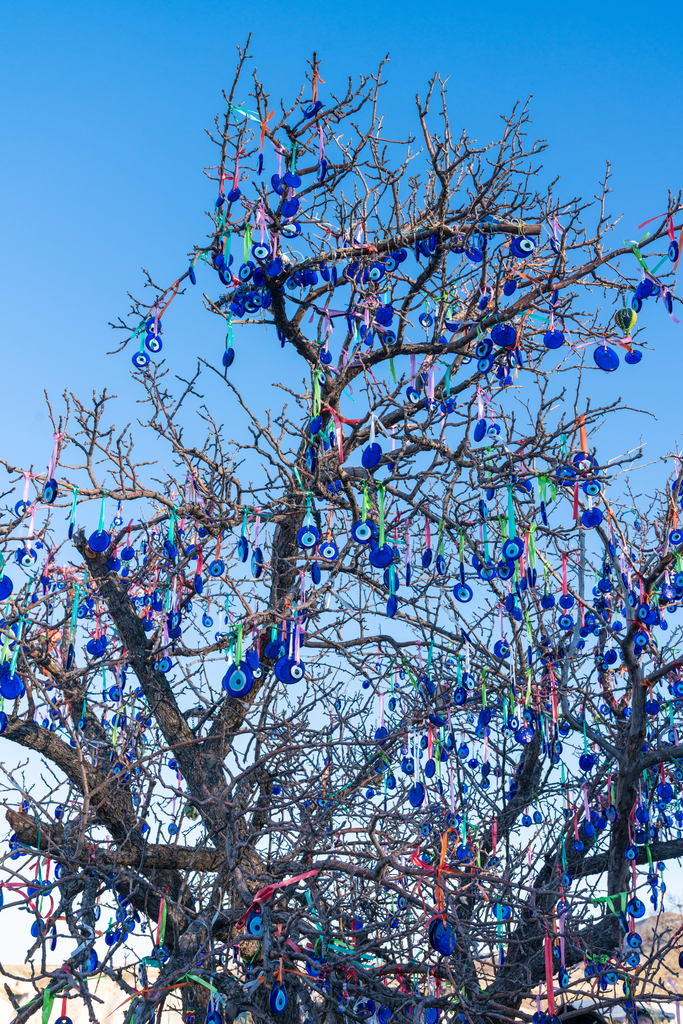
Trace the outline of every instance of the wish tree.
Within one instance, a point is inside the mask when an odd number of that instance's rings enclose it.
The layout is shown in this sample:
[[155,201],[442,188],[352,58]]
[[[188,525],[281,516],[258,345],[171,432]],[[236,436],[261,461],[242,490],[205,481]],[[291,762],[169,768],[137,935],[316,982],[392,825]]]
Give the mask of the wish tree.
[[[623,479],[637,452],[603,451],[598,430],[608,414],[626,425],[633,412],[599,398],[605,372],[641,373],[648,318],[673,316],[677,196],[641,240],[613,245],[606,177],[598,204],[558,195],[542,181],[541,144],[529,142],[526,108],[503,119],[500,140],[484,145],[453,129],[439,77],[416,102],[413,134],[397,140],[380,115],[383,66],[337,96],[328,90],[314,55],[298,97],[276,103],[240,51],[235,79],[210,137],[216,146],[208,235],[169,287],[155,285],[116,326],[134,366],[130,385],[146,414],[134,433],[115,429],[110,395],[51,405],[55,447],[47,469],[3,463],[8,471],[1,535],[3,785],[11,834],[4,855],[3,905],[23,908],[25,950],[35,966],[36,996],[14,1019],[65,1020],[77,995],[99,1021],[95,979],[103,973],[118,983],[126,1019],[143,1024],[174,1002],[187,1022],[279,1019],[292,1021],[529,1019],[531,997],[543,1023],[582,994],[632,1011],[646,977],[652,983],[657,964],[637,933],[640,918],[663,907],[666,862],[682,853],[683,709],[676,614],[683,600],[680,463],[671,461],[651,499],[635,501]],[[201,289],[206,313],[225,323],[225,351],[197,353],[197,370],[188,381],[174,374],[176,306],[194,296]],[[233,382],[240,363],[263,381],[262,402],[247,400]],[[202,404],[199,379],[221,389],[220,411]]]

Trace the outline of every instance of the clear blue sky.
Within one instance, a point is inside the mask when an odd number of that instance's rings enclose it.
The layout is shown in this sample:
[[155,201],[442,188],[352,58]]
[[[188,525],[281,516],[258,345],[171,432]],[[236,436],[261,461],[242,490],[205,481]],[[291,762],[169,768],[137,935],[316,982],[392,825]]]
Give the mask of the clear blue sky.
[[[0,192],[2,232],[0,327],[4,365],[3,455],[20,460],[47,461],[51,442],[40,399],[45,385],[54,396],[66,385],[83,394],[105,384],[130,400],[129,356],[106,357],[114,339],[106,322],[127,309],[126,290],[141,292],[141,265],[166,284],[185,268],[185,253],[205,235],[203,212],[213,201],[213,188],[201,174],[213,155],[203,130],[223,107],[220,89],[231,81],[236,45],[252,31],[255,63],[272,90],[296,91],[313,48],[318,51],[328,86],[372,67],[389,51],[385,104],[391,125],[404,121],[413,98],[435,70],[449,76],[452,119],[482,141],[498,136],[498,116],[532,93],[535,133],[551,142],[545,161],[548,176],[563,175],[562,194],[594,195],[607,158],[614,169],[612,210],[624,214],[623,236],[632,237],[637,223],[665,208],[667,189],[679,187],[681,147],[678,112],[681,92],[680,5],[668,1],[651,8],[631,3],[513,4],[496,0],[483,7],[448,2],[375,4],[350,0],[343,4],[230,4],[213,0],[23,2],[3,5]],[[670,367],[678,366],[683,328],[672,327],[658,307],[647,314],[658,350],[636,369],[624,367],[609,380],[600,374],[600,388],[654,408],[663,416],[652,440],[678,436],[679,384]],[[166,328],[167,347],[172,333],[178,367],[186,368],[196,352],[219,352],[222,333],[215,319],[201,311],[200,288],[177,304]],[[242,359],[235,371],[238,381],[253,383],[255,366]]]
[[[58,3],[22,0],[2,5],[0,201],[1,205],[0,340],[3,361],[2,456],[44,467],[52,445],[41,400],[44,386],[55,398],[65,386],[83,395],[106,384],[123,397],[118,423],[136,414],[131,395],[129,355],[106,357],[114,339],[106,323],[127,309],[126,290],[140,293],[142,265],[167,284],[186,267],[185,254],[205,233],[203,212],[213,202],[214,190],[201,173],[213,154],[203,131],[223,107],[221,89],[231,80],[236,48],[252,31],[255,62],[272,91],[296,92],[312,50],[317,50],[328,87],[373,67],[389,51],[385,104],[392,126],[404,121],[414,96],[434,71],[450,77],[450,101],[454,124],[483,141],[498,136],[498,116],[532,93],[535,133],[551,143],[545,159],[548,178],[563,175],[562,194],[594,195],[607,158],[614,166],[612,212],[624,214],[622,237],[633,237],[637,224],[665,208],[667,191],[681,185],[681,4],[579,1],[569,4],[490,2],[485,5],[445,2],[380,4],[357,0],[340,3],[230,3],[213,0],[62,0]],[[657,306],[644,317],[658,352],[608,378],[594,373],[590,385],[656,411],[661,420],[629,423],[625,436],[636,439],[642,427],[658,453],[680,436],[682,327],[673,327]],[[199,288],[175,304],[164,335],[175,368],[187,368],[197,353],[220,353],[222,333],[214,318],[202,312]],[[257,353],[234,364],[237,383],[253,388],[261,362]],[[18,955],[8,926],[0,943],[0,958],[11,960]]]

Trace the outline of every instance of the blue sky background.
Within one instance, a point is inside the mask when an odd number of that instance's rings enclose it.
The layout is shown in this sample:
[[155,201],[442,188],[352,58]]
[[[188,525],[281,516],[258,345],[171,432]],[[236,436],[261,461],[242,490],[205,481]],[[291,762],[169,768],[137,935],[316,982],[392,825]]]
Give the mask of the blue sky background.
[[[499,115],[532,94],[533,131],[551,144],[543,160],[548,178],[562,175],[561,194],[594,195],[608,158],[613,166],[612,212],[624,214],[622,237],[634,237],[636,224],[664,210],[668,188],[678,189],[681,146],[676,114],[682,75],[677,48],[681,8],[666,2],[646,14],[641,5],[581,2],[553,8],[536,1],[517,6],[495,0],[484,8],[436,0],[428,6],[401,2],[385,7],[352,0],[343,5],[226,4],[217,0],[54,3],[28,1],[3,7],[0,201],[2,208],[0,335],[4,365],[3,456],[23,463],[45,464],[52,444],[41,393],[46,386],[55,398],[65,386],[84,396],[106,385],[119,396],[117,425],[138,414],[130,386],[130,355],[106,356],[115,338],[106,323],[128,309],[127,290],[141,294],[141,265],[166,284],[185,268],[187,251],[205,236],[204,211],[213,203],[214,187],[201,174],[214,155],[204,130],[223,107],[221,89],[231,81],[236,46],[252,31],[254,62],[273,93],[295,94],[313,49],[318,50],[327,87],[338,86],[390,53],[384,101],[389,126],[402,126],[412,114],[413,97],[435,70],[450,76],[449,99],[454,128],[464,127],[481,142],[498,137]],[[679,436],[679,352],[683,336],[658,306],[645,306],[649,340],[657,346],[637,368],[622,366],[614,376],[592,373],[588,388],[656,410],[659,424],[634,418],[627,423],[629,446],[647,429],[650,450],[665,451]],[[224,336],[218,320],[201,310],[201,287],[176,302],[166,321],[165,345],[175,371],[190,368],[197,354],[219,354]],[[233,378],[250,395],[264,387],[258,362],[240,357]],[[623,442],[624,420],[620,417],[613,451]],[[277,350],[279,365],[285,373],[288,359]]]
[[[201,173],[214,154],[204,130],[224,107],[220,90],[231,82],[236,46],[252,31],[254,60],[271,91],[293,97],[303,80],[306,59],[317,49],[327,89],[372,68],[390,52],[384,101],[389,125],[399,127],[411,116],[413,98],[434,71],[450,77],[449,98],[454,130],[464,128],[482,142],[499,136],[498,116],[533,93],[534,134],[550,142],[544,161],[548,180],[562,175],[561,195],[594,195],[608,159],[613,165],[611,212],[625,215],[617,239],[635,236],[637,224],[665,209],[668,190],[680,187],[680,5],[665,1],[650,9],[633,3],[511,4],[494,0],[484,7],[434,0],[429,4],[348,2],[341,4],[226,3],[215,0],[116,0],[41,2],[2,5],[0,205],[0,343],[3,361],[2,457],[43,468],[52,446],[42,389],[55,398],[66,387],[84,396],[105,386],[120,396],[115,418],[119,426],[138,414],[130,378],[130,354],[106,356],[117,340],[106,323],[128,310],[127,290],[142,293],[141,265],[166,285],[186,268],[186,253],[205,236],[204,211],[213,203],[215,188]],[[652,455],[665,452],[680,439],[680,356],[683,334],[657,306],[646,307],[642,319],[654,348],[636,368],[624,366],[610,378],[593,372],[588,385],[595,401],[621,394],[627,402],[656,412],[658,421],[621,417],[603,431],[607,458],[635,444],[644,431]],[[201,293],[201,286],[177,301],[165,319],[165,348],[175,370],[186,372],[198,354],[220,356],[224,335],[220,323],[202,310]],[[262,352],[237,339],[242,350],[232,376],[253,397],[267,385]],[[288,356],[271,337],[268,354],[274,374],[289,372]],[[8,930],[0,944],[0,960],[17,956]]]

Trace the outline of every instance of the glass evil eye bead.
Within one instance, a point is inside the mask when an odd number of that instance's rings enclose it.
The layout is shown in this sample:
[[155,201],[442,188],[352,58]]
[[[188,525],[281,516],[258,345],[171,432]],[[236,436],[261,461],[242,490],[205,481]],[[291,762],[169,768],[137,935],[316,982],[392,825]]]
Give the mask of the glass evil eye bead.
[[287,994],[283,985],[276,983],[271,990],[269,1002],[271,1011],[275,1014],[279,1014],[283,1013],[287,1005]]
[[306,672],[306,668],[304,663],[300,661],[297,663],[295,659],[285,656],[281,656],[278,660],[275,665],[274,669],[276,677],[282,682],[288,685],[300,682],[305,676]]
[[509,250],[515,257],[523,259],[529,257],[534,251],[536,247],[536,243],[532,238],[525,236],[519,236],[512,239],[510,243]]
[[262,916],[259,908],[250,911],[247,917],[246,926],[247,931],[250,935],[259,936],[262,934]]
[[373,540],[376,535],[376,529],[374,523],[368,520],[364,521],[360,520],[353,524],[351,530],[351,534],[354,540],[358,543],[366,544]]
[[100,553],[106,551],[110,545],[110,534],[103,530],[93,532],[88,539],[88,545],[93,552]]
[[148,351],[154,354],[158,353],[163,347],[163,343],[159,335],[152,335],[148,334],[145,339],[145,344]]
[[372,444],[369,444],[364,450],[362,454],[361,461],[364,468],[371,470],[378,466],[382,457],[382,448],[376,441]]
[[473,599],[473,591],[469,585],[460,583],[453,588],[453,594],[457,601],[461,603],[467,603]]
[[502,552],[503,558],[507,561],[516,561],[522,554],[524,550],[524,545],[520,538],[514,537],[504,541]]
[[222,560],[218,559],[211,562],[208,568],[208,572],[212,577],[216,578],[221,576],[225,570],[225,565]]
[[263,555],[261,548],[257,547],[253,552],[251,562],[251,569],[252,575],[255,579],[259,579],[262,575],[264,562]]
[[626,909],[628,914],[635,919],[643,917],[646,911],[645,904],[637,898],[632,898],[628,903]]
[[319,552],[322,558],[328,561],[334,561],[338,556],[338,549],[336,545],[333,541],[329,540],[319,547]]
[[611,347],[605,344],[600,344],[593,350],[593,358],[597,367],[607,373],[615,371],[619,365],[619,358],[615,350]]
[[394,551],[390,544],[386,543],[380,547],[379,545],[370,551],[369,558],[370,564],[377,568],[385,568],[392,564],[394,557]]
[[284,265],[279,257],[277,257],[269,261],[265,268],[265,272],[268,277],[278,277],[283,271]]
[[150,364],[150,356],[145,352],[137,351],[132,357],[131,361],[136,369],[144,369]]
[[58,495],[58,487],[57,482],[53,479],[49,479],[46,483],[43,490],[43,502],[46,504],[52,504],[56,499]]
[[595,507],[584,510],[581,517],[582,523],[586,528],[593,528],[600,525],[603,520],[603,516],[602,512],[599,508]]
[[271,253],[270,247],[264,242],[253,244],[251,250],[253,257],[261,261],[262,261],[268,258]]
[[564,336],[562,332],[556,329],[555,330],[549,331],[545,333],[543,340],[544,345],[549,349],[553,350],[558,349],[564,345]]
[[497,324],[491,331],[491,337],[495,344],[501,347],[510,349],[515,346],[517,339],[517,332],[513,326],[509,324]]
[[175,544],[170,541],[168,538],[163,545],[163,554],[169,561],[173,561],[177,558],[178,554],[178,550]]
[[252,671],[246,662],[242,661],[239,666],[235,665],[230,666],[222,680],[222,686],[229,696],[234,697],[241,697],[247,695],[250,691],[253,685],[253,678]]
[[421,806],[425,798],[425,788],[423,784],[419,782],[412,784],[408,794],[408,799],[411,806],[417,808]]
[[315,548],[318,543],[320,538],[320,534],[318,530],[315,526],[309,524],[301,528],[297,534],[297,542],[301,548],[308,550]]

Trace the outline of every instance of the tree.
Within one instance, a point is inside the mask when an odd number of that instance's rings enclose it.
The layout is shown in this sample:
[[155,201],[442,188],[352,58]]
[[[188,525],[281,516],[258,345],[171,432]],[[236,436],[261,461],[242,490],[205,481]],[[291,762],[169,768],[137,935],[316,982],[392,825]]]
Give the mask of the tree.
[[[623,406],[585,400],[585,384],[643,354],[635,313],[649,296],[672,312],[677,196],[642,245],[609,246],[608,172],[597,204],[561,199],[542,183],[541,144],[527,142],[527,107],[503,119],[501,140],[484,146],[451,131],[444,82],[436,76],[416,102],[417,136],[386,139],[379,107],[383,68],[323,100],[315,54],[299,97],[276,108],[255,73],[246,99],[246,49],[212,136],[219,160],[207,173],[218,189],[207,243],[192,250],[190,268],[168,288],[157,287],[116,325],[133,348],[134,379],[148,410],[140,456],[130,430],[115,431],[106,392],[87,404],[70,394],[52,415],[56,446],[46,473],[4,464],[23,494],[3,526],[3,739],[41,755],[56,781],[23,782],[20,769],[7,771],[10,895],[33,915],[31,955],[39,952],[48,995],[16,1011],[26,1021],[53,998],[82,993],[97,1020],[89,978],[102,970],[121,985],[128,1020],[144,1024],[173,992],[196,1024],[239,1016],[332,1023],[338,1019],[511,1019],[542,982],[545,1014],[583,989],[579,963],[596,983],[596,1000],[635,999],[644,884],[658,908],[664,862],[683,852],[679,783],[681,778],[679,630],[654,637],[683,598],[678,520],[681,466],[644,507],[616,479],[637,454],[598,458],[597,430]],[[172,302],[201,280],[207,309],[226,323],[223,365],[202,358],[187,382],[157,356]],[[250,408],[230,379],[233,358],[263,362],[281,347],[295,354],[303,380],[282,409]],[[197,381],[207,372],[223,382],[228,407],[248,416],[248,430],[237,434],[202,403]],[[116,957],[138,928],[149,937],[135,992]],[[147,453],[152,437],[176,467],[164,480]],[[75,525],[93,501],[101,508],[97,530]],[[64,968],[50,974],[46,961],[73,940]],[[232,345],[253,329],[253,347]]]

